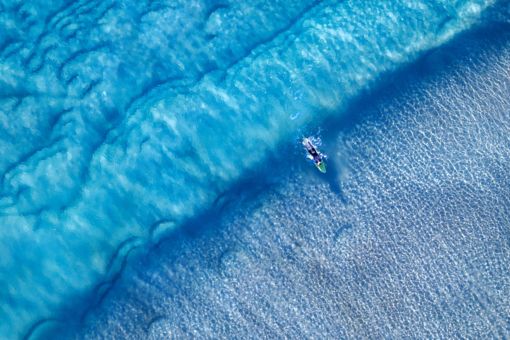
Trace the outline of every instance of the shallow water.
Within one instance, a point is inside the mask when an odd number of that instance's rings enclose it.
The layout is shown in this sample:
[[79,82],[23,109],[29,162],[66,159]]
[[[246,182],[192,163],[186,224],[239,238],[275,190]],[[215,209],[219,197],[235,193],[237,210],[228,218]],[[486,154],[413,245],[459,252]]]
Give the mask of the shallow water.
[[[510,73],[510,25],[496,24],[463,35],[450,44],[429,54],[394,77],[385,88],[372,94],[372,102],[361,102],[346,113],[358,116],[356,124],[346,128],[345,120],[330,121],[324,144],[329,146],[331,176],[324,177],[295,155],[296,160],[246,180],[224,196],[228,212],[213,220],[206,216],[187,225],[182,233],[166,240],[133,263],[99,308],[92,310],[77,338],[266,338],[283,337],[358,338],[507,338],[510,334],[510,175]],[[265,188],[253,189],[254,181]]]
[[[208,1],[158,2],[3,2],[0,7],[0,114],[1,130],[0,263],[0,337],[39,336],[55,327],[60,334],[86,324],[83,335],[127,337],[161,336],[167,331],[190,336],[195,329],[203,336],[261,335],[400,335],[413,328],[437,334],[457,335],[445,325],[455,325],[459,335],[508,335],[508,320],[501,316],[508,307],[508,265],[507,121],[506,24],[447,48],[449,52],[430,55],[415,68],[407,64],[477,23],[506,20],[507,5],[483,12],[492,1],[294,2],[251,2],[247,4]],[[293,139],[322,123],[332,169],[324,182],[302,161],[302,153],[291,151]],[[390,87],[387,95],[373,90],[391,82],[408,84],[406,92]],[[487,316],[475,318],[481,307],[471,300],[487,306]],[[153,247],[174,229],[184,230]],[[460,323],[467,317],[474,317],[472,328]],[[321,214],[310,220],[310,204]],[[444,311],[423,306],[445,303]],[[482,283],[491,287],[472,297]],[[435,78],[421,79],[423,73],[435,73]],[[502,35],[501,40],[487,41],[490,35]],[[255,291],[261,300],[249,300]],[[119,274],[130,264],[119,282]]]

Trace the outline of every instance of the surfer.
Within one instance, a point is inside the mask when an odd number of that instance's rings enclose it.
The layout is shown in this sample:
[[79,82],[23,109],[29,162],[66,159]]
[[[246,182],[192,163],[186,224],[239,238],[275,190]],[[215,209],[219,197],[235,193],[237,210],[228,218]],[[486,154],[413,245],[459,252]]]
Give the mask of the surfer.
[[307,157],[314,162],[314,163],[318,170],[325,174],[326,171],[325,156],[319,152],[315,146],[313,144],[311,138],[307,138],[305,137],[302,141],[302,145],[304,146],[308,153]]

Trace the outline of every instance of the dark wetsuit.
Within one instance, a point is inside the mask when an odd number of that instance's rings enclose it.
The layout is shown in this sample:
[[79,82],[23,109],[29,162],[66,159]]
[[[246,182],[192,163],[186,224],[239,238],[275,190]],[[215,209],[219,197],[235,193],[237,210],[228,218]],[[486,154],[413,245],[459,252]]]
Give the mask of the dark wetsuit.
[[308,143],[306,147],[306,148],[309,153],[313,158],[313,160],[317,163],[319,163],[321,161],[321,157],[320,155],[313,146],[309,143]]

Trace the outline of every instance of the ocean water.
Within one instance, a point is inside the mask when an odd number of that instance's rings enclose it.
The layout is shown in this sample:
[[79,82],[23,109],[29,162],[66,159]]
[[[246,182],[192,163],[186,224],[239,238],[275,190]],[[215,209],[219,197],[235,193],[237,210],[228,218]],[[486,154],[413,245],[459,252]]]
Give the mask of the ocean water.
[[297,153],[290,157],[291,161],[277,169],[260,169],[227,192],[213,214],[203,216],[186,225],[181,233],[165,240],[128,266],[122,279],[115,284],[100,306],[92,310],[73,338],[181,339],[186,338],[325,338],[389,338],[506,339],[510,335],[510,27],[509,22],[486,26],[463,35],[395,75],[380,90],[372,92],[370,103],[362,100],[345,113],[359,116],[354,124],[342,119],[329,119],[323,134],[323,145],[329,154],[330,175],[324,178]]
[[[176,337],[320,335],[328,336],[508,336],[508,123],[508,94],[507,3],[490,1],[404,1],[123,1],[5,1],[0,4],[0,321],[0,338],[47,337],[49,333],[80,337],[165,337],[166,332]],[[477,48],[459,50],[462,63],[447,69],[445,60],[432,56],[423,72],[437,74],[437,80],[422,81],[422,87],[399,94],[402,100],[383,102],[375,110],[377,118],[339,136],[338,131],[355,124],[352,111],[374,96],[374,89],[401,78],[417,59],[440,48],[466,30],[494,21],[501,22],[489,35],[504,37]],[[291,147],[302,132],[322,126],[331,128],[323,135],[333,168],[323,181],[301,165],[302,156]],[[310,205],[320,214],[311,220]]]

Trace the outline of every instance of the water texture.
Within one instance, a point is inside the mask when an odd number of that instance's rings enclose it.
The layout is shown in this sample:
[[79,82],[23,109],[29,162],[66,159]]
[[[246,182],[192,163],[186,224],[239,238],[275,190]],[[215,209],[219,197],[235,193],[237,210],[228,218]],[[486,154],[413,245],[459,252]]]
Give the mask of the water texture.
[[223,1],[4,1],[0,3],[0,282],[0,337],[17,338],[32,334],[38,327],[72,312],[80,315],[85,306],[118,276],[131,249],[154,241],[207,209],[247,171],[254,168],[301,127],[342,113],[352,99],[375,84],[382,75],[393,71],[473,25],[492,1],[436,1],[252,1],[243,3]]
[[[99,307],[92,312],[76,338],[184,339],[337,338],[393,338],[485,339],[510,338],[510,26],[506,23],[489,26],[462,36],[446,47],[435,51],[394,77],[394,82],[353,108],[351,114],[361,115],[357,124],[348,128],[343,120],[329,120],[330,134],[325,133],[324,146],[329,145],[330,167],[334,175],[325,178],[297,155],[280,169],[260,170],[261,176],[241,183],[226,194],[225,202],[232,201],[221,219],[211,220],[207,215],[187,226],[188,231],[165,241],[130,266]],[[266,188],[261,191],[252,184],[259,183]]]

